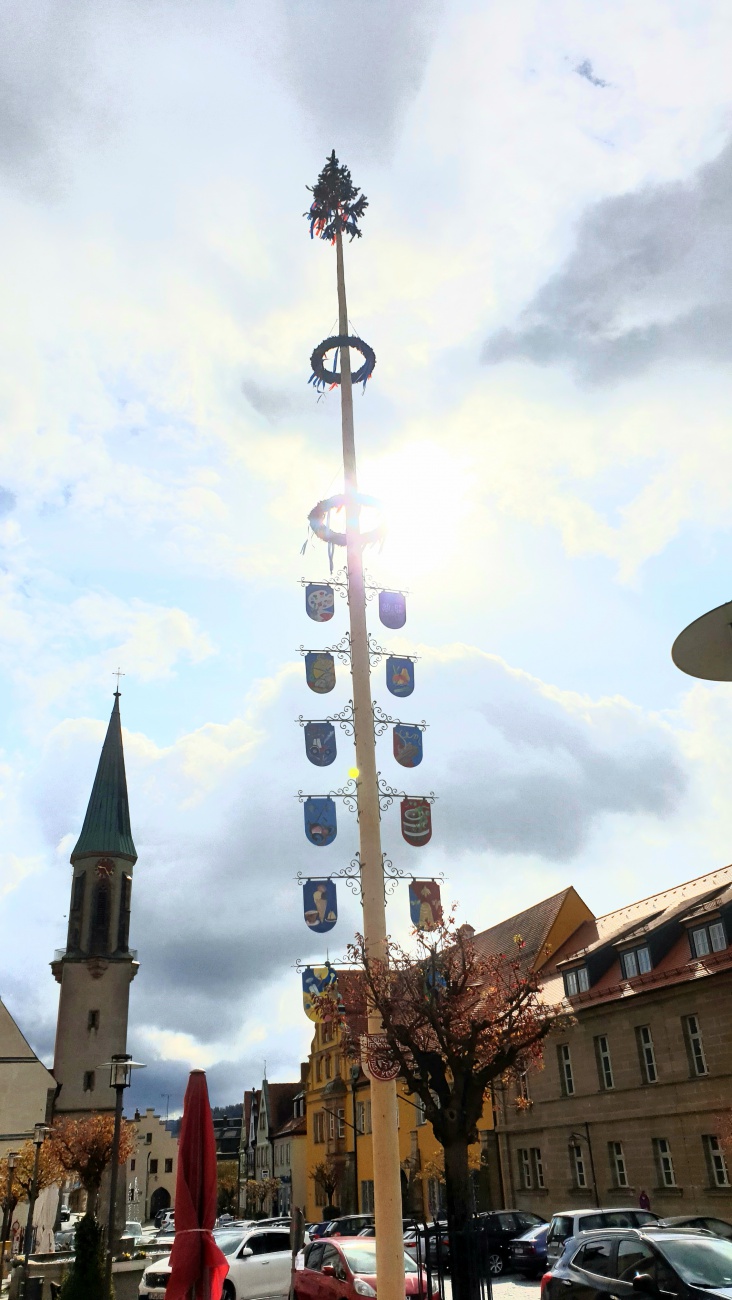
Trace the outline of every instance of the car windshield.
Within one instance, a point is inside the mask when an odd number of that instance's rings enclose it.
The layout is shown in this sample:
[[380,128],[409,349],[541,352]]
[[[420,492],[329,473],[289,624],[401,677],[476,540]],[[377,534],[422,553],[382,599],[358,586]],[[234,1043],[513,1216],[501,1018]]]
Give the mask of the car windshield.
[[226,1256],[233,1254],[242,1243],[242,1233],[238,1233],[227,1235],[216,1235],[216,1244]]
[[711,1288],[719,1288],[732,1286],[732,1244],[724,1240],[711,1238],[694,1240],[670,1240],[656,1243],[666,1258],[688,1284]]
[[[374,1239],[359,1239],[359,1244],[350,1244],[343,1247],[343,1254],[352,1273],[372,1276],[376,1274],[376,1244]],[[405,1252],[404,1259],[405,1272],[410,1273],[418,1272],[416,1262]]]

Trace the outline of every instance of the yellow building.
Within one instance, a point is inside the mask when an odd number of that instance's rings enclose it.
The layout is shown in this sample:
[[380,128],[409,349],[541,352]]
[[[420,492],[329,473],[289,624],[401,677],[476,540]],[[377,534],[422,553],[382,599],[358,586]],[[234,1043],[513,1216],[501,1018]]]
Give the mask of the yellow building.
[[[307,1184],[305,1214],[308,1221],[322,1220],[327,1203],[336,1204],[342,1213],[366,1213],[373,1210],[373,1160],[371,1134],[370,1084],[360,1067],[344,1055],[342,1026],[317,1022],[309,1055],[305,1095],[307,1124],[306,1143]],[[404,1213],[428,1220],[445,1205],[441,1149],[419,1100],[398,1080],[398,1125]],[[511,951],[517,934],[522,937],[527,961],[537,971],[590,914],[572,887],[478,934],[466,927],[482,957]],[[477,1210],[501,1205],[500,1153],[495,1142],[493,1104],[487,1096],[472,1159]],[[359,971],[339,971],[338,992],[353,1034],[366,1031],[364,992]],[[331,1197],[314,1175],[320,1165],[333,1174],[336,1184]]]

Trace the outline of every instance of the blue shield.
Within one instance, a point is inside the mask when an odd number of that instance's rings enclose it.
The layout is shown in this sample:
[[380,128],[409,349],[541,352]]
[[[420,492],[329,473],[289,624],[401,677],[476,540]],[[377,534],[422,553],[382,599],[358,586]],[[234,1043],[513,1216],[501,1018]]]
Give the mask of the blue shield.
[[329,584],[321,584],[309,583],[305,589],[306,612],[311,619],[318,622],[326,622],[332,618],[334,613],[334,590]]
[[306,837],[313,844],[319,846],[330,845],[337,836],[336,806],[334,800],[329,797],[318,798],[308,797],[304,805],[304,820]]
[[336,681],[334,657],[328,652],[311,651],[305,655],[306,681],[311,690],[320,694],[328,693],[334,689]]
[[408,768],[413,768],[421,763],[423,756],[423,740],[421,728],[401,723],[394,726],[393,733],[393,750],[396,761],[401,765]]
[[323,880],[307,880],[303,886],[303,905],[305,922],[312,931],[319,934],[326,933],[335,926],[337,919],[337,901],[336,884],[332,879]]
[[302,974],[303,1002],[305,1013],[311,1020],[318,1021],[322,1018],[318,1005],[318,1001],[321,995],[326,993],[337,997],[337,973],[328,961],[323,967],[307,967]]
[[333,724],[327,721],[319,722],[309,721],[305,726],[304,730],[306,754],[310,762],[321,767],[330,765],[336,759],[336,739]]
[[406,602],[405,595],[400,592],[379,591],[379,615],[381,623],[391,629],[399,629],[405,625],[406,619]]
[[386,661],[386,684],[389,691],[395,696],[404,697],[411,695],[414,689],[414,664],[410,659],[394,657],[389,657]]

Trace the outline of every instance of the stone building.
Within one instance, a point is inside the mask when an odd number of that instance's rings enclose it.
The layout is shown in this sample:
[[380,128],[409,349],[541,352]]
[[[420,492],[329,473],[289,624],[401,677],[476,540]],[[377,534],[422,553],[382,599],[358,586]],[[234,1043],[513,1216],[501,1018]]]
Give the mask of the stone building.
[[57,1085],[51,1073],[33,1051],[4,1004],[0,1000],[0,1159],[12,1151],[17,1151],[33,1134],[35,1124],[50,1120]]
[[[300,1126],[291,1122],[296,1119],[295,1098],[302,1093],[302,1081],[274,1083],[264,1079],[260,1089],[247,1090],[244,1097],[242,1132],[239,1163],[240,1209],[245,1214],[263,1213],[269,1215],[288,1212],[292,1204],[299,1204],[292,1196],[293,1168],[298,1188],[303,1181],[302,1168],[304,1162],[299,1156]],[[247,1192],[247,1180],[265,1182],[276,1178],[281,1185],[276,1193],[269,1193],[262,1202]]]
[[133,1122],[137,1130],[137,1147],[126,1168],[127,1208],[126,1219],[144,1222],[155,1218],[158,1211],[174,1207],[178,1157],[178,1140],[167,1127],[164,1119],[156,1114],[153,1108],[148,1108],[142,1116],[139,1111],[135,1112]]
[[59,1088],[54,1111],[57,1116],[114,1109],[115,1096],[106,1071],[100,1073],[99,1066],[113,1055],[126,1052],[130,984],[138,969],[136,954],[129,946],[132,875],[137,856],[131,832],[119,706],[117,691],[83,826],[71,856],[72,880],[66,948],[56,953],[51,969],[61,986],[53,1070]]
[[732,1220],[731,1167],[722,1142],[732,1103],[732,946],[732,867],[728,866],[595,919],[590,914],[554,952],[546,965],[545,997],[552,1002],[566,998],[577,1024],[546,1042],[545,1068],[528,1075],[529,1111],[516,1111],[509,1096],[499,1095],[498,1128],[506,1203],[545,1214],[571,1206],[636,1204],[642,1189],[649,1195],[652,1209],[661,1215],[704,1213]]

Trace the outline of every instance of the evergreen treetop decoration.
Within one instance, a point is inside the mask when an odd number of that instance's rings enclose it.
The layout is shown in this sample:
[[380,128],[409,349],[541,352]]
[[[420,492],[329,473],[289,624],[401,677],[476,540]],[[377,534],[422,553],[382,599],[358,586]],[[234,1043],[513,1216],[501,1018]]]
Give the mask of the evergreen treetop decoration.
[[303,214],[309,221],[311,238],[317,237],[335,242],[338,231],[349,234],[351,238],[360,237],[362,233],[358,226],[368,204],[368,200],[352,182],[350,170],[339,162],[333,150],[313,187],[307,187],[313,195],[313,202],[309,211]]

